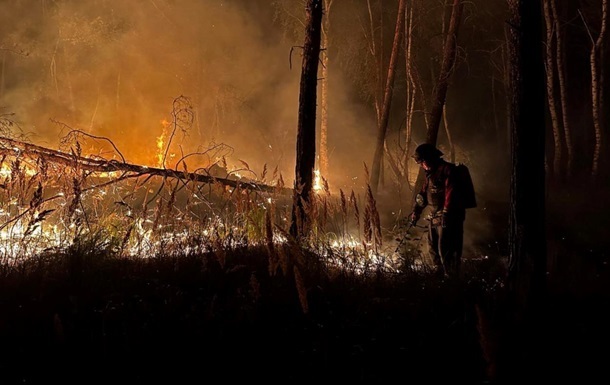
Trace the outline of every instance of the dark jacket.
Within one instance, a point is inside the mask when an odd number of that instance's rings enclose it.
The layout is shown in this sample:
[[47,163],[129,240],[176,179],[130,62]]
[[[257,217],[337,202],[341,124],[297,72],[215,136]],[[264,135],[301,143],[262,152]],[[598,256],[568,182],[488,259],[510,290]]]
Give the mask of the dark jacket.
[[456,191],[456,165],[440,158],[434,168],[426,172],[426,178],[420,192],[424,198],[425,206],[430,206],[432,210],[432,215],[443,214],[453,219],[465,220],[465,209],[462,200]]

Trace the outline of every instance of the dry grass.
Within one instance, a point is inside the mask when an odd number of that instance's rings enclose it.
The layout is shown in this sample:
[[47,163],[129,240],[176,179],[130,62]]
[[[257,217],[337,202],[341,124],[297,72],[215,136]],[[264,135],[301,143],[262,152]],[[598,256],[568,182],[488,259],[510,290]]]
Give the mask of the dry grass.
[[[289,236],[292,197],[185,180],[168,180],[155,176],[117,177],[110,184],[108,178],[71,167],[18,157],[3,157],[0,196],[0,334],[4,342],[0,383],[46,383],[49,379],[79,383],[107,383],[121,378],[129,383],[176,382],[193,375],[201,381],[268,379],[270,373],[289,381],[319,381],[377,382],[395,379],[397,367],[404,378],[417,382],[458,381],[472,383],[526,377],[526,370],[509,373],[513,365],[536,366],[537,372],[552,377],[553,359],[566,365],[555,372],[557,378],[568,372],[568,361],[583,371],[600,359],[589,353],[582,337],[610,343],[604,324],[610,319],[595,309],[609,305],[608,296],[599,295],[590,303],[572,293],[550,298],[543,337],[535,345],[540,362],[521,354],[530,343],[516,335],[501,269],[492,258],[465,264],[465,281],[443,281],[426,268],[416,268],[417,248],[406,250],[399,259],[394,253],[396,230],[383,228],[370,186],[363,186],[364,197],[353,191],[332,195],[327,184],[306,205],[308,237],[297,240]],[[269,181],[266,166],[259,179],[283,188],[283,178],[275,172]],[[596,270],[598,290],[607,287],[607,270]],[[565,261],[565,253],[553,248],[554,262]],[[597,317],[593,326],[585,323],[591,315]],[[595,275],[583,274],[592,286]],[[577,308],[580,315],[564,316]],[[570,356],[572,347],[581,357]]]

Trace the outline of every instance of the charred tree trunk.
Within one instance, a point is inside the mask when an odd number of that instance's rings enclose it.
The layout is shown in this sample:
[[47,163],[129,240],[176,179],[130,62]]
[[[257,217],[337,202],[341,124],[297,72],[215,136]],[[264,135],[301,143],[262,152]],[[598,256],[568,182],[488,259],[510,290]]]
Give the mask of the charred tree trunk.
[[[451,73],[453,72],[453,67],[455,62],[457,46],[457,38],[463,6],[463,0],[453,0],[452,13],[444,47],[442,64],[437,84],[435,88],[435,95],[432,108],[428,122],[426,142],[435,145],[437,141],[439,128],[441,120]],[[421,189],[424,179],[424,172],[420,169],[413,193],[412,201],[415,201],[415,196]]]
[[509,264],[509,286],[514,295],[517,313],[525,317],[532,316],[540,305],[544,294],[546,269],[545,215],[545,84],[542,39],[542,13],[541,0],[509,0],[510,22],[509,44],[511,103],[511,140],[512,166],[510,192],[510,211],[509,234],[510,257]]
[[400,0],[399,5],[393,44],[388,71],[385,88],[382,108],[379,121],[375,152],[373,158],[370,183],[373,193],[377,191],[381,172],[382,160],[384,153],[384,146],[388,123],[396,68],[403,29],[405,4],[407,0]]
[[313,190],[313,178],[315,165],[316,129],[316,107],[318,66],[321,40],[322,0],[308,0],[306,7],[306,27],[303,51],[302,70],[300,83],[298,129],[297,137],[294,198],[290,234],[296,237],[304,236],[307,232],[307,214],[305,208],[310,201],[310,196]]

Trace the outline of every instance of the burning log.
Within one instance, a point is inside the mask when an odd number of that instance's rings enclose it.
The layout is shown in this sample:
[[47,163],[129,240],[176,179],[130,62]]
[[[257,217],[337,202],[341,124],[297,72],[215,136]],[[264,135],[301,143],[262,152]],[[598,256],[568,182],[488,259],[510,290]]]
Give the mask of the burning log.
[[216,183],[233,188],[246,189],[266,193],[278,193],[284,195],[292,194],[292,189],[281,186],[273,186],[256,182],[217,177],[207,174],[189,172],[163,168],[158,168],[132,164],[122,161],[94,158],[81,156],[74,153],[68,153],[0,136],[0,156],[26,157],[33,158],[43,158],[47,161],[72,166],[76,166],[83,170],[98,173],[112,173],[117,172],[132,173],[138,176],[145,175],[179,179],[185,181],[208,183]]

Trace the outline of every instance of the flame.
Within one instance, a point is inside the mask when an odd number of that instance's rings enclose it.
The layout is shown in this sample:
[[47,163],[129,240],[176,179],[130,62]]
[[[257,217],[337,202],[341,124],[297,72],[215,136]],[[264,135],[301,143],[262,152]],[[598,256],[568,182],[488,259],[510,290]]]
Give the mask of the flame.
[[167,138],[167,130],[170,124],[166,119],[161,121],[163,128],[161,135],[156,138],[157,156],[157,166],[163,168],[165,167],[164,160],[164,148],[166,144],[165,142]]
[[[6,178],[11,176],[14,170],[7,164],[3,163],[0,167],[0,177]],[[30,167],[26,164],[22,164],[20,170],[24,172],[26,176],[33,176],[37,174],[37,172],[34,168]]]
[[322,190],[323,188],[322,182],[322,178],[320,172],[320,170],[315,170],[314,173],[314,183],[313,188],[315,192],[318,192]]

